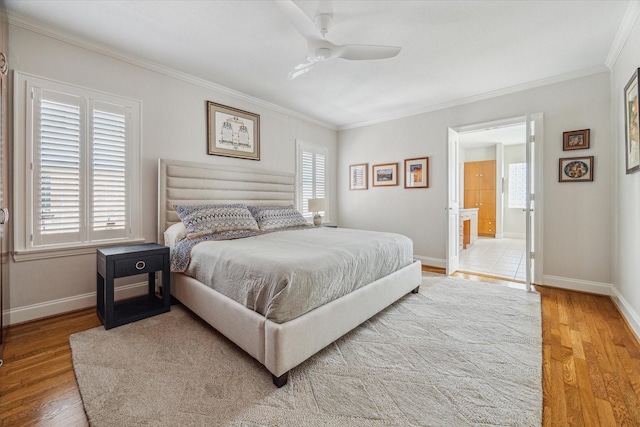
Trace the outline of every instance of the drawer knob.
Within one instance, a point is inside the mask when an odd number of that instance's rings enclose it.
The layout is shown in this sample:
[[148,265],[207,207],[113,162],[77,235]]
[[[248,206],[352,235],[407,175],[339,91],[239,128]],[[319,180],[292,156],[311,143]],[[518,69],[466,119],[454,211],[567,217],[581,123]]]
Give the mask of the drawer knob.
[[139,270],[143,270],[146,266],[145,262],[143,261],[139,261],[135,263],[135,268]]

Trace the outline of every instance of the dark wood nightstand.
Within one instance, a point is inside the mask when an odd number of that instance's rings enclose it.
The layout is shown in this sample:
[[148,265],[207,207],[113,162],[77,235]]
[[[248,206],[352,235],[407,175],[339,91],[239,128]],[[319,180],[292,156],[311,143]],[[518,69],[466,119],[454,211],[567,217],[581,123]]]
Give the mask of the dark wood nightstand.
[[[170,252],[168,247],[153,243],[144,244],[101,248],[97,250],[97,313],[106,330],[112,328],[162,313],[170,311]],[[114,301],[114,278],[131,276],[148,272],[148,294],[118,302]],[[155,271],[162,271],[162,298],[157,297],[155,293]]]

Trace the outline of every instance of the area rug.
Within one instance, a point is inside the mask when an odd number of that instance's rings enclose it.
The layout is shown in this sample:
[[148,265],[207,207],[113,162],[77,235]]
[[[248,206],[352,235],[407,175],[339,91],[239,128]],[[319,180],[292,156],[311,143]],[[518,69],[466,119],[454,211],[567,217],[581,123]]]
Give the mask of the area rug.
[[288,384],[279,390],[272,384],[271,376],[265,368],[183,307],[176,305],[167,313],[109,330],[100,327],[72,335],[70,339],[74,368],[86,413],[92,426],[341,426],[541,426],[542,400],[541,371],[541,324],[539,295],[521,290],[442,276],[424,277],[419,294],[409,294],[291,371]]

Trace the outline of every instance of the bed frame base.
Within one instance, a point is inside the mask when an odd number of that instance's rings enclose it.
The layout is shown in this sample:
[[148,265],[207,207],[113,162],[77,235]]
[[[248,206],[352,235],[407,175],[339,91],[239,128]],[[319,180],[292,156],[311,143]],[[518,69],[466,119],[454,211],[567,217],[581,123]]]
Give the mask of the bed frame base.
[[272,375],[272,379],[275,386],[279,388],[283,387],[287,383],[289,375],[289,370],[282,375],[278,377],[273,374]]

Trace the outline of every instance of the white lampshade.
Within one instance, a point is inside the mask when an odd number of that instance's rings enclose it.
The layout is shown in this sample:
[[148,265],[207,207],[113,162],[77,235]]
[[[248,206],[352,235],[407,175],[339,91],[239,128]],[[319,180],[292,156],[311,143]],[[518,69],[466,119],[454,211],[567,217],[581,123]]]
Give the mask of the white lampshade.
[[308,211],[311,212],[317,212],[324,211],[325,207],[325,199],[323,198],[320,198],[316,199],[309,199],[308,202]]

